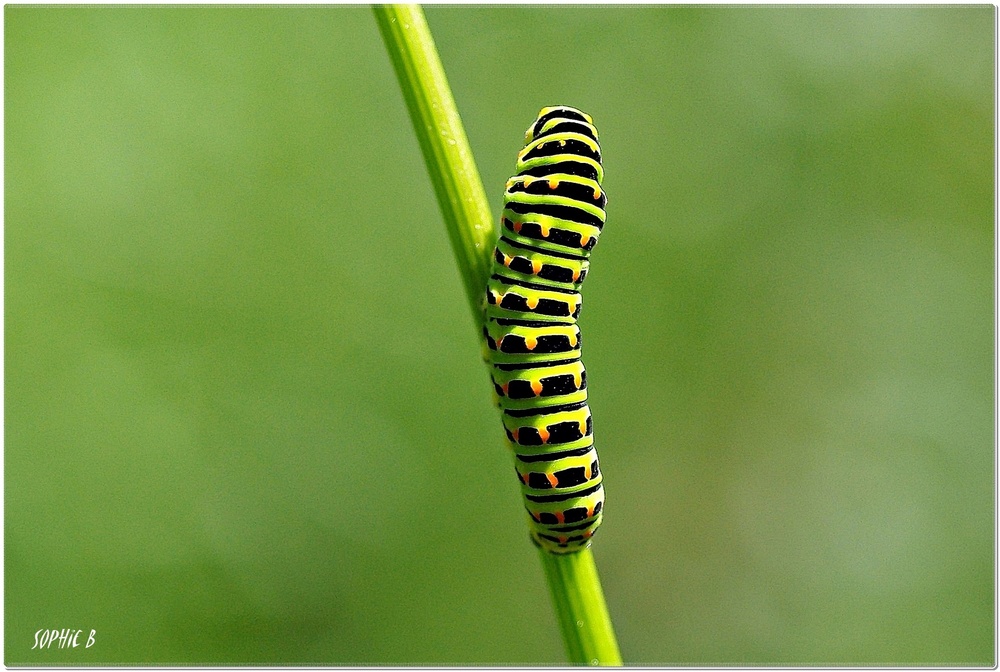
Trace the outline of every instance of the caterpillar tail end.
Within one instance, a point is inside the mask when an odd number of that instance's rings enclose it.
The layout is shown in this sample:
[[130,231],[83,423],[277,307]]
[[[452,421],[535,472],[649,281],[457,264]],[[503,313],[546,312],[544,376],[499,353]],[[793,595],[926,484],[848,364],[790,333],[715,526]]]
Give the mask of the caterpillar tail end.
[[529,537],[533,545],[549,553],[560,555],[565,555],[581,551],[591,546],[591,540],[589,539],[584,542],[578,542],[572,545],[563,546],[546,541],[540,539],[537,532],[533,530],[529,532]]

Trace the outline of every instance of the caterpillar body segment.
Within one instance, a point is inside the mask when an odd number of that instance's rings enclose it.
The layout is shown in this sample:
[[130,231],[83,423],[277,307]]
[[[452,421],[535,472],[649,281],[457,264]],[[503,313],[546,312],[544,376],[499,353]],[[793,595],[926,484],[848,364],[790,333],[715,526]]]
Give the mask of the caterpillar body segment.
[[525,145],[529,144],[532,140],[548,132],[562,124],[582,123],[590,127],[590,135],[596,140],[598,136],[591,116],[575,108],[567,106],[550,106],[542,109],[536,119],[526,132]]
[[604,486],[593,435],[593,423],[587,400],[587,379],[581,356],[582,338],[576,321],[582,309],[581,286],[589,271],[589,256],[604,227],[607,196],[602,188],[603,172],[598,134],[591,116],[568,106],[544,107],[525,133],[525,145],[518,155],[515,175],[506,182],[500,232],[486,289],[484,340],[492,367],[491,376],[506,435],[515,458],[515,472],[520,483],[534,544],[552,553],[570,553],[587,547],[603,516]]
[[515,469],[525,494],[541,495],[562,492],[572,492],[582,489],[587,483],[591,484],[600,475],[596,451],[592,444],[579,450],[565,452],[561,454],[516,455]]
[[573,285],[577,287],[585,279],[590,262],[583,258],[552,252],[548,253],[532,248],[524,249],[506,237],[502,237],[498,240],[494,253],[494,263],[504,266],[509,277],[542,285],[557,286]]
[[572,175],[551,175],[547,177],[537,178],[528,177],[514,178],[509,182],[505,195],[510,201],[547,206],[578,207],[596,220],[595,225],[602,226],[605,218],[604,207],[606,199],[601,188],[595,180]]
[[576,319],[582,306],[582,298],[578,291],[552,288],[523,281],[497,273],[490,277],[487,287],[487,303],[501,308],[511,319],[537,320],[551,322],[567,322]]
[[577,175],[590,178],[599,182],[603,182],[603,168],[601,162],[587,156],[579,156],[571,153],[567,153],[553,157],[534,157],[530,159],[519,159],[516,169],[520,175],[531,176],[544,176],[551,174],[548,167],[553,158],[561,162],[560,170],[561,174]]
[[589,407],[585,401],[525,410],[506,408],[501,397],[501,407],[503,411],[502,421],[508,437],[517,446],[570,446],[592,435],[592,421]]
[[518,161],[526,163],[542,157],[555,157],[563,155],[572,155],[578,157],[588,158],[597,163],[601,162],[600,147],[596,140],[582,133],[570,131],[544,135],[533,140],[522,149],[518,156]]
[[581,336],[576,324],[499,318],[495,320],[488,320],[483,331],[490,358],[494,366],[494,371],[504,370],[503,364],[511,365],[526,364],[540,365],[544,362],[556,362],[580,356]]
[[569,253],[574,252],[585,259],[596,244],[602,229],[592,223],[573,221],[543,213],[530,212],[530,204],[507,202],[505,206],[501,222],[502,234],[509,237],[526,241],[544,251],[549,251]]
[[527,368],[510,369],[506,370],[494,367],[491,378],[498,397],[504,398],[504,409],[519,410],[586,401],[586,372],[579,358],[568,361],[557,361]]

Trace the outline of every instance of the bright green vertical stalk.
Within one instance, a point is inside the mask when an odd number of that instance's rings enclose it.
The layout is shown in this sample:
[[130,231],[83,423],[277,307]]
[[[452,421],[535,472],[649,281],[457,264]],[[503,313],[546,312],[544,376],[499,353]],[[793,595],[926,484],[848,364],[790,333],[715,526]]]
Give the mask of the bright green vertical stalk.
[[[482,299],[496,237],[483,187],[441,63],[422,10],[416,5],[383,5],[374,7],[374,12],[398,77],[446,224],[478,331],[483,316]],[[622,665],[621,659],[591,551],[587,550],[558,556],[540,550],[570,661],[585,665]]]
[[483,186],[447,80],[422,11],[418,5],[384,5],[373,8],[400,83],[460,267],[467,296],[478,326],[482,318],[482,299],[491,261],[490,257],[496,238]]
[[588,549],[574,553],[558,555],[539,550],[549,583],[567,650],[568,659],[579,664],[614,666],[623,664],[607,609],[592,552]]

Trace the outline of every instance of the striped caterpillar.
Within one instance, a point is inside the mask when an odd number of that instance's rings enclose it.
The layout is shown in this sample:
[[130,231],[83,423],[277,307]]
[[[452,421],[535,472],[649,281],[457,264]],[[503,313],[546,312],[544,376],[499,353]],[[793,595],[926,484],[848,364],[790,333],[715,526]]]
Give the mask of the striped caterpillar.
[[581,337],[577,322],[583,301],[579,289],[588,272],[590,252],[596,243],[604,223],[606,198],[601,187],[603,172],[597,131],[590,116],[569,106],[544,107],[525,134],[525,145],[518,155],[515,175],[506,182],[499,240],[494,251],[491,275],[487,284],[484,334],[492,366],[491,375],[507,437],[515,454],[515,467],[530,520],[531,538],[549,553],[570,553],[587,547],[602,518],[604,494],[587,398],[587,378],[581,359]]

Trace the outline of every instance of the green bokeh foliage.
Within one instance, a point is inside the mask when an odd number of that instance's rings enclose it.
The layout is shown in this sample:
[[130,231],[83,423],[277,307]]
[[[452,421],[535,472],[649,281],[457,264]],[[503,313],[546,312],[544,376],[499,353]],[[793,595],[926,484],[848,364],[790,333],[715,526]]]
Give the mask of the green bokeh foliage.
[[[563,653],[545,584],[532,549],[454,260],[394,75],[368,8],[34,7],[5,7],[5,659],[6,663],[558,663]],[[595,424],[608,490],[607,519],[593,546],[624,656],[634,663],[993,663],[993,7],[430,7],[426,11],[495,210],[527,124],[544,104],[569,103],[592,113],[602,133],[610,218],[588,280],[582,321]],[[31,651],[35,630],[68,627],[98,630],[92,649]]]

